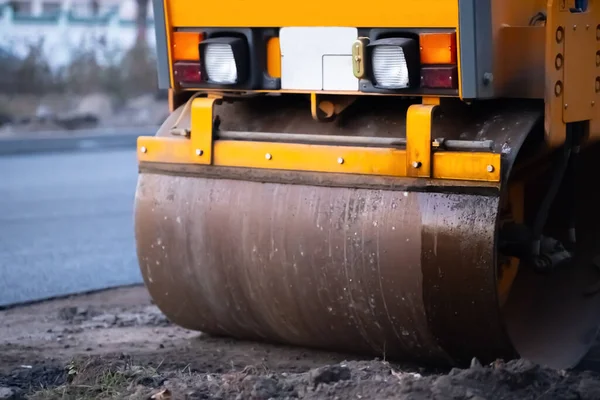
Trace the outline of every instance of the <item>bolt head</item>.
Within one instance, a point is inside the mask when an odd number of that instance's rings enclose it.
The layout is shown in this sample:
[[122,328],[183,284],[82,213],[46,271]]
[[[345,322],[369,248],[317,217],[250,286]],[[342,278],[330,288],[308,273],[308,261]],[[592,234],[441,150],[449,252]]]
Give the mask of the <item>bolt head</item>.
[[495,169],[493,165],[488,165],[486,168],[487,171],[491,173],[492,171],[493,173]]
[[418,161],[415,161],[412,163],[412,167],[416,169],[419,168],[420,168],[421,164],[422,163]]
[[197,150],[195,152],[197,156],[202,156],[203,154],[203,150],[199,149],[195,149]]
[[344,163],[344,159],[341,157],[340,156],[337,160],[338,164],[340,164],[340,165]]
[[272,159],[272,155],[270,153],[266,153],[265,157],[267,160],[271,160]]
[[140,149],[141,152],[143,153],[147,153],[147,148],[144,146],[143,145]]

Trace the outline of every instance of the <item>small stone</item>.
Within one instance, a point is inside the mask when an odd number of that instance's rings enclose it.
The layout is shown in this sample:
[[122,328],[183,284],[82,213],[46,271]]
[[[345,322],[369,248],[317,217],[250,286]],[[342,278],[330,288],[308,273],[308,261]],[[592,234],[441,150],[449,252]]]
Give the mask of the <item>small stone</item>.
[[17,398],[17,393],[12,388],[6,387],[0,387],[0,400],[8,400]]
[[327,366],[319,368],[312,370],[309,374],[310,379],[314,386],[316,386],[321,383],[332,383],[344,380],[349,380],[351,377],[351,372],[348,367],[344,367],[337,365]]
[[470,368],[481,368],[483,367],[480,361],[475,357],[471,360]]

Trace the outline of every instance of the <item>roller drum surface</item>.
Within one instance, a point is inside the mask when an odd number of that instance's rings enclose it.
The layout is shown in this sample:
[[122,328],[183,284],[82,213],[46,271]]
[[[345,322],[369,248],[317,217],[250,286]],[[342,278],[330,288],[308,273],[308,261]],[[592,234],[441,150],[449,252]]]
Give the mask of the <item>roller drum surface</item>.
[[422,360],[443,361],[466,359],[482,352],[490,357],[511,355],[511,348],[501,329],[494,271],[494,229],[499,199],[490,196],[337,188],[172,176],[144,173],[140,179],[136,209],[138,248],[144,278],[159,307],[177,324],[209,333]]

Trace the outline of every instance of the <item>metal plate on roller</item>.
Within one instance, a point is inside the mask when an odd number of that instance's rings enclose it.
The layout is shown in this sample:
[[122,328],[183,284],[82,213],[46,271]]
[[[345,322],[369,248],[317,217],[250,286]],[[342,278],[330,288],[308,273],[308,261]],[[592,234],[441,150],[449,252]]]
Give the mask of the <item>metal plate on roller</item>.
[[494,240],[498,198],[493,196],[322,187],[144,173],[140,174],[136,202],[136,234],[139,261],[146,284],[157,304],[170,319],[186,328],[245,339],[258,339],[383,356],[446,363],[464,362],[476,354],[485,359],[514,355],[501,323],[496,292]]

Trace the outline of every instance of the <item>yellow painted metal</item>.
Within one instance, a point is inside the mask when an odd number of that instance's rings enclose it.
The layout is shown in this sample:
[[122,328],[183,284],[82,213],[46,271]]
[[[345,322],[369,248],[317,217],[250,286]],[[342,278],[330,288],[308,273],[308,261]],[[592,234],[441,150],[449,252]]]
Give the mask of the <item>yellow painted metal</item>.
[[[335,173],[357,174],[402,177],[408,176],[405,149],[337,146],[266,142],[216,140],[213,145],[213,165],[220,166]],[[438,152],[433,155],[433,178],[488,182],[500,182],[500,155],[488,153]],[[143,162],[186,164],[206,164],[201,158],[196,156],[190,139],[179,137],[147,137],[143,136],[138,139],[138,161]],[[489,165],[494,166],[494,171],[490,173],[487,169]]]
[[413,177],[431,177],[431,150],[432,146],[431,133],[432,120],[433,114],[437,107],[436,105],[426,104],[414,104],[409,107],[407,114],[406,131],[407,175]]
[[234,12],[224,12],[223,2],[203,2],[200,7],[196,0],[170,0],[167,4],[173,27],[265,27],[298,26],[338,26],[367,27],[398,27],[451,28],[458,26],[458,0],[404,0],[400,2],[388,0],[380,0],[369,12],[361,3],[351,3],[341,0],[322,1],[318,0],[306,0],[294,3],[292,12],[284,12],[286,5],[278,0],[262,0],[258,3],[245,0],[231,0],[226,7]]
[[[417,104],[410,106],[407,115],[407,149],[350,146],[316,145],[292,143],[219,140],[213,140],[214,105],[222,100],[216,97],[195,97],[190,100],[190,137],[181,136],[163,137],[140,137],[138,141],[138,159],[142,162],[215,165],[220,166],[254,168],[375,175],[399,177],[431,177],[435,178],[491,182],[500,182],[500,155],[490,153],[437,151],[432,155],[431,129],[432,117],[437,106]],[[414,168],[413,162],[420,162],[419,168]],[[318,98],[315,94],[312,103],[316,105]]]
[[405,151],[396,149],[335,146],[264,142],[222,141],[217,140],[214,144],[214,165],[221,166],[307,171],[392,176],[406,176],[405,160],[406,156]]
[[500,178],[501,158],[500,154],[479,152],[435,152],[433,159],[432,177],[436,179],[462,179],[482,181],[498,182]]
[[423,97],[422,100],[422,104],[429,105],[440,105],[440,101],[441,101],[440,97]]
[[191,150],[191,143],[189,139],[181,137],[161,137],[139,136],[137,142],[137,153],[139,162],[173,163],[190,164],[198,163],[199,159]]
[[545,70],[545,50],[546,30],[544,26],[504,26],[499,33],[496,46],[502,49],[501,56],[503,61],[495,64],[494,83],[496,87],[496,92],[499,97],[504,97],[538,99],[543,99],[545,94],[545,75],[540,72]]
[[598,75],[596,64],[596,51],[597,47],[596,32],[596,26],[600,21],[600,5],[598,1],[591,1],[587,13],[577,13],[563,12],[559,14],[564,17],[568,16],[565,28],[564,86],[564,104],[563,121],[567,123],[594,119],[596,97],[595,82]]
[[592,127],[597,126],[594,120],[598,119],[599,113],[597,104],[600,99],[600,90],[596,90],[596,80],[600,73],[597,61],[597,52],[600,48],[598,41],[597,25],[600,20],[600,1],[590,1],[586,12],[580,13],[571,13],[562,0],[548,0],[546,31],[546,44],[545,67],[546,73],[545,96],[545,105],[546,109],[545,122],[546,138],[551,147],[558,147],[564,142],[566,134],[566,123],[592,120]]
[[209,164],[212,162],[213,144],[213,110],[215,103],[221,99],[217,97],[197,97],[192,100],[191,109],[191,146],[193,153],[198,157],[198,163],[205,164]]
[[274,78],[281,78],[281,60],[280,39],[277,37],[273,37],[268,40],[267,45],[267,71],[270,76]]
[[566,134],[566,125],[562,118],[563,114],[564,100],[564,65],[557,69],[555,66],[556,59],[562,57],[564,60],[565,46],[565,30],[559,9],[559,4],[561,0],[548,0],[548,9],[546,25],[546,48],[545,55],[546,73],[545,96],[545,134],[547,143],[553,147],[558,147],[564,143]]

